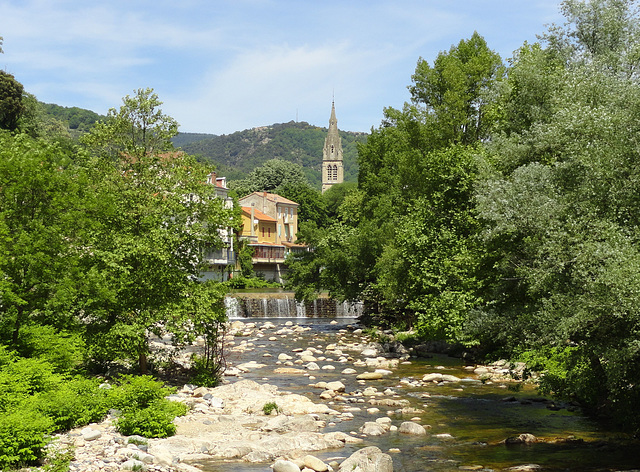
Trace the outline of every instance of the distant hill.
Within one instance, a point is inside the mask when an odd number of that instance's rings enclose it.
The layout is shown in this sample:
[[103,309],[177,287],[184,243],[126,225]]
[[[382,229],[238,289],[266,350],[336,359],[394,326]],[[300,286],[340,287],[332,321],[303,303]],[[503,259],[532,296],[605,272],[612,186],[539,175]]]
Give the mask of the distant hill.
[[87,132],[93,125],[96,121],[100,121],[106,118],[104,115],[100,115],[90,110],[78,108],[79,107],[65,107],[54,104],[48,104],[40,102],[41,109],[44,114],[60,121],[71,131],[81,132]]
[[[254,128],[220,136],[202,134],[180,133],[173,141],[175,146],[190,154],[197,156],[200,160],[214,163],[219,175],[225,176],[230,180],[245,178],[248,173],[270,159],[277,158],[301,164],[310,183],[319,188],[321,184],[321,173],[322,151],[328,128],[313,126],[305,122],[292,122]],[[358,173],[357,162],[357,142],[366,142],[367,133],[340,131],[343,148],[345,181],[356,181]]]
[[[328,129],[303,122],[292,122],[254,128],[225,135],[218,135],[199,133],[180,133],[172,140],[174,145],[204,162],[211,162],[215,165],[219,175],[225,176],[230,180],[243,179],[254,169],[270,159],[277,158],[297,163],[303,166],[307,178],[311,184],[319,189],[321,185],[321,172],[322,150]],[[88,131],[95,122],[107,118],[92,111],[75,107],[67,107],[39,102],[42,112],[46,115],[60,122],[62,126],[66,127],[72,136],[77,137]],[[358,172],[357,161],[357,143],[366,141],[367,133],[340,131],[343,147],[344,181],[357,181]]]

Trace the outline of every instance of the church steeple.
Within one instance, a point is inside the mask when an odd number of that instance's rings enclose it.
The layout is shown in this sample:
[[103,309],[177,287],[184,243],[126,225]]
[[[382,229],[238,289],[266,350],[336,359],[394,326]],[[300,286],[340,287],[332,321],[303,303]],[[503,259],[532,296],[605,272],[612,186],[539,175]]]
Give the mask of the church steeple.
[[322,193],[333,185],[343,182],[343,176],[344,172],[343,165],[343,153],[340,136],[337,126],[337,121],[335,111],[335,104],[332,100],[332,106],[327,137],[326,137],[323,150],[322,175]]

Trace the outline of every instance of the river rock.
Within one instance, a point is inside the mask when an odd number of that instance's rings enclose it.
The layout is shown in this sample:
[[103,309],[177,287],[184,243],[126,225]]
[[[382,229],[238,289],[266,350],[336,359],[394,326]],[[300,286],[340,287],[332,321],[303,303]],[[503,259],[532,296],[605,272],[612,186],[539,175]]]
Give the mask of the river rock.
[[327,382],[325,389],[330,390],[337,392],[344,392],[346,388],[344,384],[342,382],[338,381]]
[[102,436],[102,432],[100,430],[91,428],[84,428],[82,431],[82,439],[85,441],[93,441],[98,439]]
[[310,362],[305,366],[307,370],[320,370],[320,368],[317,363],[313,362]]
[[305,455],[302,460],[304,462],[304,466],[316,472],[324,472],[328,471],[328,466],[321,460],[311,455]]
[[286,374],[301,375],[306,373],[306,371],[301,369],[298,369],[290,367],[280,367],[275,369],[274,368],[274,373],[277,374]]
[[365,372],[361,374],[360,374],[355,378],[358,380],[376,380],[381,379],[383,378],[383,374],[378,372]]
[[292,357],[284,353],[282,353],[278,355],[278,360],[280,361],[284,361],[291,360],[292,358]]
[[385,434],[388,430],[388,426],[375,422],[365,422],[363,426],[358,430],[362,433],[371,436],[379,436]]
[[300,468],[293,462],[285,460],[277,460],[273,466],[273,472],[300,472]]
[[361,356],[366,358],[370,358],[375,357],[378,355],[378,351],[376,349],[370,348],[366,348],[361,352]]
[[393,462],[391,456],[382,452],[378,447],[370,446],[357,451],[344,461],[340,465],[338,472],[352,472],[356,471],[361,472],[393,472]]
[[510,437],[505,440],[505,444],[507,445],[530,444],[537,443],[537,438],[533,435],[529,433],[523,433],[516,437]]
[[352,375],[357,373],[357,371],[355,369],[351,368],[347,368],[340,372],[344,375]]
[[425,428],[421,425],[412,421],[406,421],[401,424],[398,430],[398,432],[402,434],[415,435],[426,435],[427,433]]
[[205,387],[198,387],[194,390],[193,391],[192,396],[198,398],[203,397],[209,393],[209,390]]

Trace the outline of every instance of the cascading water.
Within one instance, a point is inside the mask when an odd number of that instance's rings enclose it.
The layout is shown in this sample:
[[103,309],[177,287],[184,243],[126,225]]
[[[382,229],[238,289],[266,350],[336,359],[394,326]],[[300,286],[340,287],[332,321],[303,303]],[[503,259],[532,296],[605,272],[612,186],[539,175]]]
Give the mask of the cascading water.
[[322,298],[306,303],[296,301],[292,292],[279,292],[275,293],[236,293],[225,298],[228,319],[262,318],[266,317],[283,318],[357,318],[362,312],[362,303],[339,302],[328,298]]

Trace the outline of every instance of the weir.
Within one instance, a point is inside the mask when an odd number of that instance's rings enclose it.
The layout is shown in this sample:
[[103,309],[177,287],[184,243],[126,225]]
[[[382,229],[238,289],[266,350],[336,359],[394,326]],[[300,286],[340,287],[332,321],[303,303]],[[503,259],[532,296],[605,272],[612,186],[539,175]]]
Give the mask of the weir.
[[271,292],[257,293],[232,293],[225,298],[228,319],[265,318],[356,318],[362,314],[362,303],[339,302],[327,297],[322,297],[310,302],[302,302],[296,301],[293,292]]

